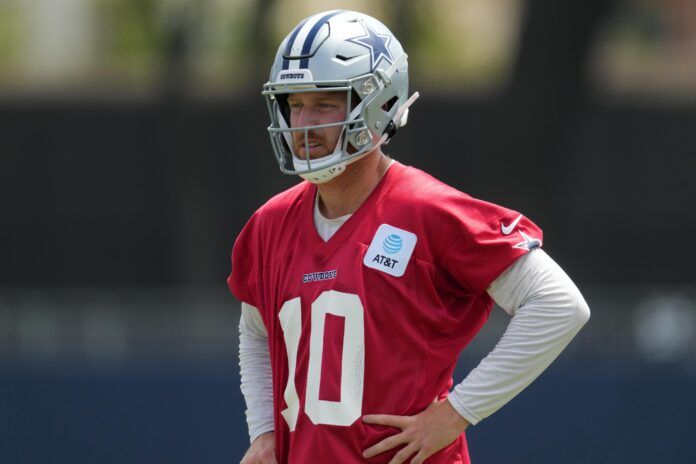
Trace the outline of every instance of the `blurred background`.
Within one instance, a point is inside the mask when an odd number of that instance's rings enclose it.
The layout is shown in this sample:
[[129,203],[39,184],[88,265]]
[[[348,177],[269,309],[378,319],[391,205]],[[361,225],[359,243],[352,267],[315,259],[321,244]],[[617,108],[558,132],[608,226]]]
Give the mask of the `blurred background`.
[[[411,111],[410,123],[387,149],[394,158],[422,169],[472,195],[524,212],[545,230],[545,248],[577,282],[593,310],[591,321],[556,363],[509,405],[468,432],[474,463],[693,462],[696,451],[691,418],[696,414],[696,207],[696,3],[690,0],[587,0],[579,3],[550,0],[381,0],[359,1],[272,0],[0,0],[0,463],[237,463],[248,445],[237,367],[238,304],[225,286],[232,242],[251,213],[272,195],[298,181],[279,172],[266,134],[267,114],[260,93],[279,41],[306,15],[332,8],[356,9],[377,16],[395,32],[409,54],[412,88],[422,95]],[[508,321],[498,309],[476,341],[462,354],[455,381],[461,379],[494,345]]]

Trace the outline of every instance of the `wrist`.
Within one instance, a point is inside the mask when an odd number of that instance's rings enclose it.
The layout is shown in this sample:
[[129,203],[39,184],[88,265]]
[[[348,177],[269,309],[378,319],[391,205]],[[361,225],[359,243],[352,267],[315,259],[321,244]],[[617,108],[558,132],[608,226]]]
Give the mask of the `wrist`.
[[445,405],[444,407],[448,409],[450,418],[451,416],[452,425],[463,433],[467,428],[470,424],[470,422],[456,410],[449,400],[443,401]]
[[253,439],[250,446],[257,447],[264,446],[268,446],[268,444],[275,445],[275,435],[274,430],[273,430],[262,433]]

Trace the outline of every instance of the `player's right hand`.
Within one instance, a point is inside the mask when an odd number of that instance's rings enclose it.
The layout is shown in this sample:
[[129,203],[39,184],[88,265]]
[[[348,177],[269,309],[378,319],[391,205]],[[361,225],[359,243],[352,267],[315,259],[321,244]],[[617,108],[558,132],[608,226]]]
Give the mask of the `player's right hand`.
[[239,464],[278,464],[275,455],[275,435],[273,431],[258,436],[252,443],[250,447]]

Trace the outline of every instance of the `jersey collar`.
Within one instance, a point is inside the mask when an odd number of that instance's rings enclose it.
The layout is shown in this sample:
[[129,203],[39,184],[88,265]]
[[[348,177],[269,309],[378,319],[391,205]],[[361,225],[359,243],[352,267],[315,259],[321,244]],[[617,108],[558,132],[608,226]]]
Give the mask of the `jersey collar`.
[[324,241],[319,235],[314,224],[314,207],[317,190],[316,185],[310,184],[302,201],[303,231],[302,235],[308,246],[319,258],[323,262],[332,256],[342,243],[346,241],[361,221],[374,211],[374,207],[378,204],[397,180],[401,171],[405,166],[395,160],[367,198],[360,206],[333,235],[328,241]]

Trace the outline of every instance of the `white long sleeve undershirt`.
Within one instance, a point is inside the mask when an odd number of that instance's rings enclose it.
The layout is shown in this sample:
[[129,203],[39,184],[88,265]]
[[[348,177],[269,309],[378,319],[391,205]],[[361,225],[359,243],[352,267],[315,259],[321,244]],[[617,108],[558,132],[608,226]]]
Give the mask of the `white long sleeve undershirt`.
[[[542,250],[536,249],[521,257],[495,280],[488,289],[489,296],[513,318],[496,346],[464,380],[453,389],[448,398],[453,407],[472,425],[492,414],[509,401],[541,374],[566,346],[589,318],[589,309],[578,289],[561,268]],[[262,433],[273,430],[273,407],[272,378],[267,333],[258,309],[243,302],[240,323],[240,355],[241,389],[247,404],[247,420],[251,442]],[[350,216],[329,220],[323,217],[315,206],[315,222],[320,236],[326,241]]]
[[257,308],[242,302],[241,307],[239,350],[241,382],[240,386],[247,406],[246,416],[251,443],[261,434],[274,430],[272,375],[267,331],[259,312]]
[[497,278],[489,287],[487,291],[494,301],[512,317],[503,335],[494,348],[464,380],[455,387],[448,397],[451,404],[469,423],[475,424],[492,414],[509,401],[538,377],[563,350],[590,317],[590,310],[576,286],[561,268],[542,249],[535,249],[520,258]]

